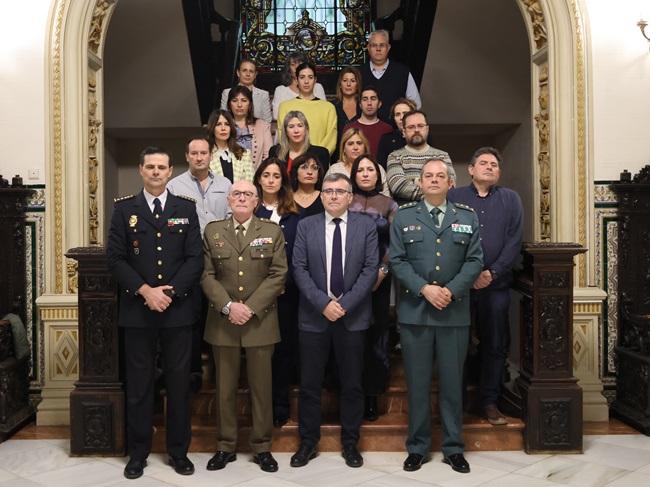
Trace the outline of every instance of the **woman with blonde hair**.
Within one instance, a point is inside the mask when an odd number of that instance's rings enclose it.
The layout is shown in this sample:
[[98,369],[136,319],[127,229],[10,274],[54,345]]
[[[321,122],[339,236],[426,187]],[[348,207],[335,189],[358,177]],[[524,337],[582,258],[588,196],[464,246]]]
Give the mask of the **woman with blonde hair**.
[[[369,152],[369,144],[367,139],[359,128],[349,128],[343,133],[339,147],[340,160],[329,168],[326,175],[333,173],[342,173],[351,178],[352,165],[355,159],[361,155]],[[391,196],[387,184],[387,178],[384,169],[380,167],[380,181],[382,188],[381,193],[387,196]]]
[[214,110],[209,117],[207,128],[207,136],[212,148],[210,167],[214,174],[224,176],[234,183],[240,180],[253,181],[254,170],[251,157],[251,151],[245,149],[237,143],[237,133],[235,121],[227,110]]
[[279,143],[270,148],[269,155],[272,157],[277,157],[283,161],[286,165],[287,172],[290,174],[292,169],[292,161],[299,156],[308,152],[314,155],[325,172],[329,166],[329,153],[326,148],[319,146],[310,144],[309,123],[304,115],[301,111],[294,110],[287,113],[283,120],[282,127],[279,138]]

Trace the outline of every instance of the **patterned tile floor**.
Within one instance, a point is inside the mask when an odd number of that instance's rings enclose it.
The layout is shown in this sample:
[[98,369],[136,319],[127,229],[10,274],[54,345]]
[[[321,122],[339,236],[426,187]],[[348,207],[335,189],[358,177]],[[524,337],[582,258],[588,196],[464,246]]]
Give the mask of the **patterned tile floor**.
[[522,452],[472,452],[465,454],[472,468],[471,474],[458,474],[441,462],[442,456],[438,452],[420,471],[409,473],[402,470],[403,452],[373,452],[364,454],[365,465],[358,469],[347,468],[339,453],[322,453],[306,467],[296,469],[289,466],[290,453],[275,454],[280,466],[279,472],[272,474],[263,473],[250,459],[250,454],[239,454],[236,462],[229,464],[223,471],[209,472],[204,468],[211,455],[207,453],[191,453],[190,457],[197,467],[194,476],[183,477],[176,474],[164,463],[165,456],[152,453],[143,478],[131,482],[122,477],[125,458],[74,458],[69,456],[69,441],[65,439],[13,439],[0,444],[0,486],[23,487],[50,486],[54,487],[109,486],[187,486],[294,487],[299,486],[318,487],[322,486],[407,487],[425,486],[454,487],[492,486],[497,487],[544,487],[568,485],[579,487],[650,487],[650,437],[636,434],[620,435],[589,435],[584,437],[585,452],[581,455],[528,455]]

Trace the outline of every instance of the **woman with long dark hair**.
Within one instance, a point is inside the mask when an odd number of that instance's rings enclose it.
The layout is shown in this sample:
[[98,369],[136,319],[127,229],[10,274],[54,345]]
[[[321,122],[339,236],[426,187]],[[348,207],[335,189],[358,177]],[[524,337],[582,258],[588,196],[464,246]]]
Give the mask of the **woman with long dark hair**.
[[239,180],[253,181],[254,170],[251,158],[251,151],[245,149],[237,143],[237,133],[236,126],[231,114],[225,110],[214,110],[209,117],[207,128],[207,136],[212,148],[210,167],[214,174],[224,176],[234,183]]
[[294,199],[300,211],[301,218],[323,212],[324,208],[320,196],[320,190],[324,176],[324,172],[316,157],[312,153],[308,152],[295,159],[291,172],[291,182],[294,193]]
[[[281,75],[282,77],[282,84],[276,87],[274,92],[272,105],[273,109],[273,119],[277,121],[278,117],[279,106],[282,102],[297,97],[299,93],[298,82],[296,76],[296,68],[300,65],[308,61],[308,57],[302,52],[295,52],[287,55],[285,65]],[[315,96],[321,99],[326,99],[324,88],[320,83],[316,83],[314,87],[314,92]]]
[[[273,410],[273,419],[275,427],[280,427],[286,423],[290,417],[289,402],[289,391],[291,383],[297,383],[296,371],[298,370],[298,328],[297,324],[298,290],[294,282],[290,264],[285,286],[285,292],[277,299],[281,341],[275,345],[272,364]],[[279,224],[285,236],[287,260],[291,264],[293,246],[299,217],[298,208],[295,203],[289,177],[282,161],[276,158],[268,158],[261,163],[254,176],[254,183],[257,187],[260,198],[260,202],[255,214],[259,217],[269,219]]]
[[381,194],[382,184],[380,167],[372,155],[366,153],[357,157],[352,164],[351,175],[353,198],[349,210],[366,214],[375,221],[378,237],[379,260],[380,265],[375,286],[372,293],[373,323],[366,333],[366,342],[364,374],[365,407],[364,418],[370,421],[378,419],[378,396],[385,392],[388,384],[389,364],[389,312],[391,284],[388,253],[389,241],[389,229],[398,209],[398,205],[392,198]]
[[251,156],[254,168],[257,168],[263,160],[268,157],[270,148],[273,145],[270,124],[260,118],[255,118],[253,100],[251,91],[245,86],[238,85],[229,90],[227,101],[227,108],[233,116],[235,122],[237,133],[237,143],[244,148],[251,151]]

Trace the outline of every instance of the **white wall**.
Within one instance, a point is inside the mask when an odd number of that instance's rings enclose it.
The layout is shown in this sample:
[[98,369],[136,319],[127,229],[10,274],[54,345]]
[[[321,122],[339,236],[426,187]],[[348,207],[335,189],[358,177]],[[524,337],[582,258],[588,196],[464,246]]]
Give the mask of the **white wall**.
[[[587,7],[591,38],[593,71],[593,144],[595,167],[594,180],[616,180],[623,169],[627,169],[635,173],[643,166],[650,163],[650,45],[643,37],[636,24],[643,15],[650,23],[650,0],[619,0],[615,4],[608,0],[584,0]],[[646,28],[646,33],[650,36],[650,28]]]
[[[28,1],[0,1],[0,175],[9,180],[16,174],[22,175],[25,184],[43,184],[45,180],[45,68],[44,53],[50,0],[32,0]],[[38,170],[39,178],[28,179],[28,169]]]

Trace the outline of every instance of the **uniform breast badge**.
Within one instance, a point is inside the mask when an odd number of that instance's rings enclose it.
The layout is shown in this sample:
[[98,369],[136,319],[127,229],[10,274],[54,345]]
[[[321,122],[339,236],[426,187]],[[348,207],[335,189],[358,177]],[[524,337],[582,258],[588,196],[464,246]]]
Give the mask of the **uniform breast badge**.
[[129,218],[129,227],[133,228],[134,227],[137,225],[138,219],[137,215],[131,215]]

